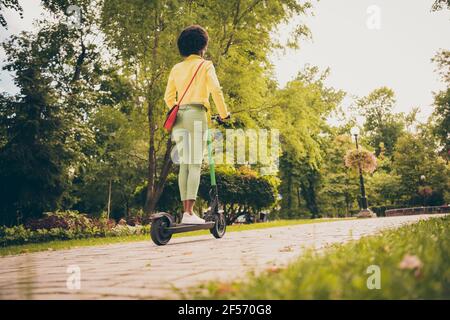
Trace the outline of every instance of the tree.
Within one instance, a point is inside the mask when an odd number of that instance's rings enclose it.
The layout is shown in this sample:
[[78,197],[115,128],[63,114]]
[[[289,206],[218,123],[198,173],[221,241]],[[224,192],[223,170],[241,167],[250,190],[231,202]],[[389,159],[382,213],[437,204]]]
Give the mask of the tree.
[[443,82],[447,85],[447,89],[439,92],[435,93],[434,100],[435,109],[432,115],[432,120],[434,124],[434,133],[438,138],[440,142],[440,150],[448,160],[450,145],[450,134],[449,130],[450,126],[450,51],[446,50],[442,50],[436,54],[432,61],[437,64],[437,71],[440,75]]
[[344,157],[347,151],[355,147],[348,132],[350,130],[344,125],[343,127],[331,128],[329,133],[323,139],[322,148],[324,155],[324,159],[323,164],[320,169],[320,174],[322,177],[322,182],[318,190],[318,202],[322,212],[336,216],[349,216],[359,193],[359,188],[358,177],[355,171],[347,168],[344,164]]
[[[271,176],[259,176],[256,172],[245,166],[240,167],[237,169],[231,166],[224,165],[216,167],[216,180],[220,195],[220,202],[227,220],[227,224],[232,224],[240,215],[250,215],[256,218],[262,209],[272,209],[277,200],[279,180],[275,177]],[[174,212],[178,211],[180,203],[179,193],[177,183],[177,178],[175,174],[170,174],[168,180],[164,187],[164,190],[158,203],[158,209],[163,211]],[[199,196],[207,203],[210,199],[210,174],[208,170],[202,171],[201,180],[199,191]],[[142,188],[138,195],[142,200]]]
[[69,1],[46,0],[42,2],[44,6],[57,19],[38,21],[39,29],[35,32],[23,33],[18,36],[13,36],[3,44],[7,57],[6,71],[15,72],[15,83],[21,90],[20,94],[13,96],[3,95],[0,99],[1,121],[0,132],[4,133],[0,147],[0,160],[2,164],[0,169],[2,196],[1,210],[4,218],[9,224],[17,222],[17,218],[41,215],[43,210],[52,210],[62,207],[70,207],[73,200],[69,194],[72,181],[77,173],[77,167],[86,160],[85,155],[92,146],[92,132],[88,126],[86,120],[97,105],[96,97],[103,94],[98,88],[101,82],[102,70],[99,51],[93,35],[96,22],[96,11],[92,10],[93,1],[77,1],[85,14],[81,28],[70,29],[65,22],[65,10]]
[[432,7],[432,11],[436,11],[443,10],[445,8],[450,9],[450,0],[435,0],[435,1]]
[[404,116],[401,114],[394,114],[393,109],[396,103],[395,94],[392,90],[386,87],[382,87],[373,91],[366,97],[358,99],[356,103],[356,107],[360,114],[365,117],[364,128],[368,137],[369,144],[374,148],[377,157],[381,151],[381,144],[383,144],[386,156],[392,156],[393,148],[397,140],[404,130]]
[[[225,1],[138,1],[128,2],[117,0],[105,1],[102,11],[102,27],[110,47],[116,49],[116,61],[125,75],[133,79],[133,97],[137,100],[142,97],[142,106],[147,109],[148,132],[148,153],[147,192],[145,210],[147,214],[152,213],[163,190],[164,183],[171,169],[170,155],[172,148],[172,143],[160,128],[167,110],[161,98],[170,68],[179,58],[176,47],[176,37],[184,27],[194,22],[206,27],[212,39],[209,48],[207,57],[215,63],[220,77],[227,74],[234,85],[226,86],[227,80],[223,82],[227,99],[232,107],[247,102],[258,105],[261,99],[257,90],[243,90],[236,79],[245,78],[247,83],[246,87],[251,88],[248,78],[255,79],[257,83],[265,82],[259,79],[265,75],[263,65],[268,65],[268,54],[273,47],[277,45],[271,38],[270,33],[276,25],[295,14],[303,14],[310,6],[309,1],[302,4],[292,0],[274,1],[243,0]],[[297,28],[294,36],[299,36],[306,33],[305,28]]]
[[[143,122],[144,118],[139,109],[132,110],[129,115],[119,109],[120,104],[116,106],[105,106],[98,110],[91,118],[89,122],[95,133],[95,148],[88,161],[75,181],[73,194],[78,199],[73,208],[83,212],[89,212],[93,215],[100,215],[104,210],[108,212],[111,218],[119,219],[124,216],[128,217],[132,214],[133,196],[137,185],[143,184],[147,160],[146,155],[146,137],[142,134],[142,130],[145,126]],[[110,199],[110,205],[106,199]]]
[[17,223],[19,218],[37,217],[45,210],[50,210],[57,206],[65,189],[68,178],[68,163],[75,157],[75,153],[70,145],[66,144],[72,129],[72,122],[73,118],[58,101],[56,91],[51,85],[53,80],[45,72],[45,68],[51,60],[40,54],[41,49],[38,45],[36,38],[24,37],[14,38],[4,45],[9,61],[5,68],[10,71],[14,71],[16,75],[15,83],[22,90],[18,96],[2,96],[0,110],[1,125],[5,134],[5,140],[0,147],[0,189],[1,196],[0,207],[2,223],[7,224]]
[[[401,183],[399,191],[401,197],[399,202],[411,205],[423,205],[425,200],[427,200],[425,204],[430,205],[440,205],[444,203],[444,192],[448,186],[449,182],[449,168],[444,161],[436,152],[432,137],[423,133],[413,134],[407,133],[397,141],[395,148],[393,167],[394,171],[401,178]],[[424,199],[424,195],[419,192],[425,186],[430,187],[432,194],[426,199]],[[423,175],[424,180],[420,179]]]
[[310,212],[313,218],[318,216],[319,210],[317,199],[318,188],[321,182],[320,167],[323,163],[325,155],[321,147],[323,140],[320,136],[329,130],[326,120],[330,113],[336,110],[344,96],[344,92],[324,86],[324,81],[328,75],[329,69],[321,73],[317,67],[308,66],[300,73],[296,79],[288,83],[286,87],[277,91],[272,103],[273,107],[260,115],[264,120],[264,125],[270,128],[279,128],[283,155],[280,160],[280,177],[284,182],[280,187],[282,198],[281,206],[282,210],[281,215],[287,217],[298,215],[301,208],[301,198],[303,198],[306,210]]

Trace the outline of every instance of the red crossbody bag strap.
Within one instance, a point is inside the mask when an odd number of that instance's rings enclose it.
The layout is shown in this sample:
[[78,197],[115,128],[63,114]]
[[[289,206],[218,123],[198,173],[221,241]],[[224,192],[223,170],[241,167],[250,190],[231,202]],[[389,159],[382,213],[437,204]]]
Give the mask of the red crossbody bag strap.
[[181,103],[184,97],[192,83],[198,72],[200,68],[203,64],[205,61],[204,59],[199,65],[196,70],[194,74],[189,83],[180,99],[177,104],[180,105],[181,105]]
[[176,105],[170,110],[163,126],[166,130],[171,131],[175,123],[179,107],[185,95],[192,83],[200,68],[203,64],[205,61],[204,59],[199,65],[196,70],[194,74],[186,88],[183,94]]

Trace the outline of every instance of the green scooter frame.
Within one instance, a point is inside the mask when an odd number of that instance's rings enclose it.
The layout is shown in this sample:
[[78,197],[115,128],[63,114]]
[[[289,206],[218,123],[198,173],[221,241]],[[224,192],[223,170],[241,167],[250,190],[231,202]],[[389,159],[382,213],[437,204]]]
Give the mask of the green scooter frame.
[[174,217],[170,213],[162,212],[157,213],[152,216],[151,232],[151,238],[156,245],[166,245],[170,240],[173,234],[193,231],[198,230],[209,229],[212,235],[216,238],[221,238],[225,235],[226,229],[226,221],[222,210],[219,210],[219,199],[215,173],[215,165],[212,153],[212,141],[210,131],[208,128],[207,135],[207,143],[209,166],[211,184],[211,188],[209,192],[210,200],[210,206],[204,216],[206,223],[198,225],[192,224],[176,224]]

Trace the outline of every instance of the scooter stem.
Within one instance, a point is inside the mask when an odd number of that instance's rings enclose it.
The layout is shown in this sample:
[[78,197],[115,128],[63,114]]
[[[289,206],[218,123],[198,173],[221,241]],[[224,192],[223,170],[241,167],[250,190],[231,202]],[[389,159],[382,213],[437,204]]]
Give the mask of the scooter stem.
[[212,154],[212,141],[209,127],[207,130],[207,143],[208,153],[209,167],[210,173],[211,187],[216,187],[215,165],[214,160]]

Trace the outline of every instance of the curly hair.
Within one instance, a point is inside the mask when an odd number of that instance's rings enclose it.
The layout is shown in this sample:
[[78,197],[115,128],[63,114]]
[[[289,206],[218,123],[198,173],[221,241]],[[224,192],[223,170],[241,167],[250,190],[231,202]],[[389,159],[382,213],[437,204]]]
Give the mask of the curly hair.
[[186,57],[192,54],[198,54],[207,46],[209,38],[207,31],[199,25],[191,25],[183,30],[180,34],[178,38],[177,43],[179,51],[182,56]]

